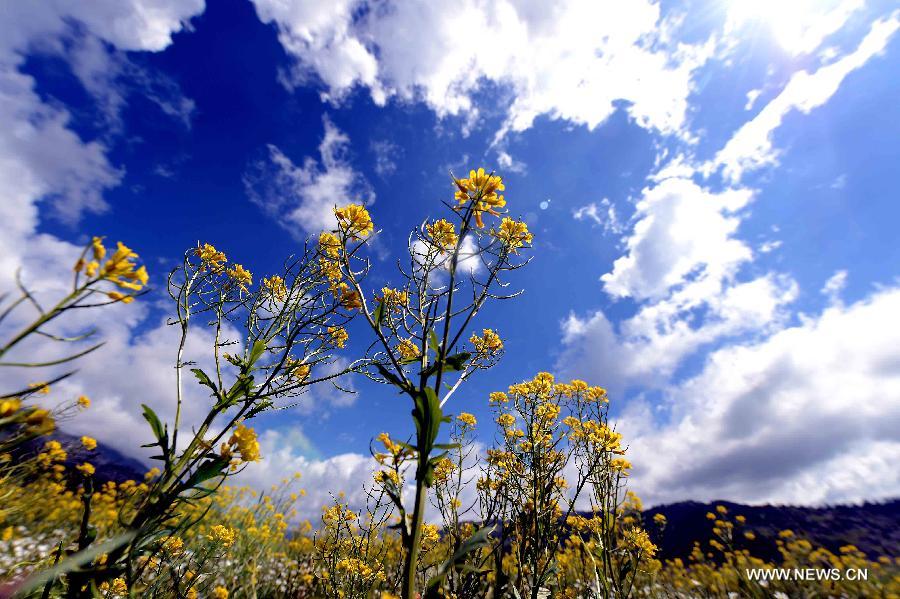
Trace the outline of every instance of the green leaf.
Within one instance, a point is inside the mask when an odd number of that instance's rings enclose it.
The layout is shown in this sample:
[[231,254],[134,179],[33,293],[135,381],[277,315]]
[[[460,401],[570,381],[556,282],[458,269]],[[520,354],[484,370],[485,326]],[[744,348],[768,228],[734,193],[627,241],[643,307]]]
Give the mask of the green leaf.
[[229,404],[236,401],[243,396],[246,397],[252,391],[254,379],[253,375],[245,375],[241,374],[236,380],[225,396],[225,402]]
[[459,571],[465,570],[479,572],[483,572],[487,570],[479,570],[464,563],[470,553],[490,543],[490,536],[495,526],[488,526],[480,529],[462,543],[459,549],[449,558],[440,565],[436,574],[427,583],[425,595],[425,599],[437,599],[441,596],[440,591],[443,581],[452,569]]
[[228,466],[228,461],[218,456],[202,463],[182,485],[183,489],[195,488],[204,482],[223,474],[224,469]]
[[251,369],[256,362],[262,355],[266,349],[266,343],[262,340],[256,340],[253,345],[250,351],[247,362],[247,368]]
[[407,387],[402,380],[391,372],[384,366],[381,364],[376,364],[376,368],[378,369],[380,375],[386,379],[392,384],[402,390],[406,391]]
[[208,387],[215,391],[217,390],[216,387],[210,378],[202,369],[198,368],[192,368],[191,371],[195,376],[198,380],[200,384]]
[[135,537],[136,531],[129,531],[122,534],[73,554],[51,568],[37,572],[23,582],[16,590],[18,596],[24,597],[48,582],[68,573],[79,569],[88,564],[101,555],[109,553],[130,542]]
[[458,443],[452,443],[450,444],[435,444],[433,447],[437,449],[446,450],[453,450],[458,449],[462,446]]
[[163,426],[163,425],[153,410],[145,404],[141,404],[143,411],[143,417],[147,420],[151,427],[153,433],[156,438],[158,443],[166,452],[167,448],[167,435]]
[[378,302],[374,315],[374,320],[376,328],[380,328],[384,315],[384,302]]
[[439,341],[436,333],[433,329],[429,331],[428,341],[429,347],[436,355],[440,356],[440,350]]
[[471,353],[467,352],[461,352],[448,357],[444,361],[443,371],[462,371],[464,368],[466,363],[471,357]]

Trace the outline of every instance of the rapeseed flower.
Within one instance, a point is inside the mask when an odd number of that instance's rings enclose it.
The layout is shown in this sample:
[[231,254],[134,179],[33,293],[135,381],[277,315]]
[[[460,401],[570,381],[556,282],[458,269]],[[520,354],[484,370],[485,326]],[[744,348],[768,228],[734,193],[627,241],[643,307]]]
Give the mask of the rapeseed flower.
[[504,207],[506,203],[504,197],[495,192],[505,190],[501,177],[487,173],[482,167],[477,170],[470,170],[469,178],[453,180],[457,188],[455,198],[459,204],[458,209],[471,203],[476,225],[480,228],[484,227],[482,213],[486,212],[495,216],[501,216],[497,209]]
[[243,292],[247,292],[250,285],[252,285],[252,273],[244,268],[241,264],[235,264],[232,268],[227,271],[229,278],[238,285]]
[[351,204],[341,208],[335,208],[334,213],[338,221],[339,228],[351,239],[361,239],[371,234],[375,228],[368,212],[363,206],[356,204]]
[[458,239],[454,224],[444,219],[440,219],[432,223],[426,225],[426,230],[432,243],[443,251],[447,251],[456,246]]
[[492,235],[499,240],[513,253],[517,253],[517,249],[522,247],[527,244],[531,244],[533,240],[533,234],[529,232],[526,223],[521,221],[517,221],[505,216],[501,221],[499,229],[490,231]]

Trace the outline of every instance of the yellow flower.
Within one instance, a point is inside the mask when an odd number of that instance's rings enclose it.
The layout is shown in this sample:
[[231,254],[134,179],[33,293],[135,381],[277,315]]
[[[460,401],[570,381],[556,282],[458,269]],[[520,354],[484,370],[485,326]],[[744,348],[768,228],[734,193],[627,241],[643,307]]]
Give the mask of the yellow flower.
[[17,398],[12,398],[10,399],[0,400],[0,418],[5,418],[13,414],[18,411],[21,407],[21,401]]
[[342,282],[337,289],[340,291],[340,302],[341,306],[348,310],[361,309],[362,307],[362,301],[358,292],[350,288],[350,286]]
[[228,599],[229,595],[228,591],[225,587],[221,586],[217,586],[212,590],[211,595],[213,599]]
[[239,423],[235,429],[228,443],[235,447],[240,456],[241,461],[246,462],[258,461],[261,459],[260,448],[254,428],[246,427],[243,423]]
[[106,255],[106,250],[102,243],[102,237],[93,236],[91,244],[92,246],[93,255],[94,259],[98,261],[103,260]]
[[486,356],[492,355],[497,353],[503,349],[503,343],[501,338],[491,329],[483,329],[482,337],[473,334],[470,340],[475,349],[475,353]]
[[322,256],[319,259],[319,264],[322,275],[333,285],[342,279],[343,275],[341,271],[340,264],[337,260]]
[[45,394],[43,395],[49,394],[51,389],[49,385],[45,382],[36,382],[28,385],[30,389],[34,389],[36,393]]
[[264,278],[263,281],[263,286],[272,297],[278,301],[284,300],[287,294],[287,289],[283,278],[277,275],[273,275],[272,277]]
[[471,428],[476,427],[477,421],[473,414],[463,412],[457,416],[457,420],[461,423],[466,427]]
[[509,413],[505,413],[498,416],[496,421],[499,425],[504,428],[508,428],[512,426],[515,422],[515,416]]
[[320,250],[323,255],[332,258],[338,258],[340,254],[341,244],[340,240],[333,234],[329,232],[324,232],[320,234],[318,241]]
[[666,524],[667,520],[667,519],[664,514],[658,513],[654,515],[653,519],[656,524],[661,526],[662,525]]
[[97,274],[99,267],[99,263],[96,261],[91,261],[86,265],[85,270],[85,274],[89,277],[93,277]]
[[437,542],[440,538],[439,531],[437,525],[431,524],[424,524],[422,530],[422,544],[433,544]]
[[104,264],[101,273],[103,277],[113,282],[120,287],[136,291],[140,290],[149,280],[145,266],[137,268],[133,261],[139,256],[122,243],[118,241],[116,253]]
[[198,593],[196,589],[197,588],[192,587],[191,588],[190,587],[185,595],[186,599],[197,599],[198,597]]
[[95,473],[95,469],[93,465],[87,462],[82,463],[75,467],[85,476],[91,476]]
[[456,467],[454,463],[448,458],[445,457],[438,460],[434,468],[434,482],[437,484],[442,484],[449,480]]
[[45,409],[36,409],[29,413],[25,421],[29,426],[33,427],[33,432],[47,434],[55,429],[55,423],[53,418],[49,411]]
[[508,402],[509,399],[506,393],[502,392],[491,392],[489,395],[489,402],[497,404],[504,403]]
[[402,339],[396,348],[397,352],[401,355],[401,361],[408,362],[416,360],[420,355],[420,348],[415,344],[411,338],[409,339]]
[[201,246],[199,245],[194,251],[195,255],[199,257],[203,263],[203,266],[213,272],[221,272],[223,265],[227,260],[226,255],[210,244],[205,243]]
[[408,292],[388,287],[382,287],[382,296],[376,296],[376,300],[384,305],[385,308],[396,312],[402,311],[402,308],[408,304]]
[[650,539],[648,534],[643,530],[639,528],[633,528],[625,532],[624,539],[627,544],[644,558],[651,558],[655,555],[657,548]]
[[302,382],[308,378],[312,368],[307,364],[300,363],[298,360],[289,357],[285,362],[285,371],[298,382]]
[[77,402],[78,406],[84,409],[89,408],[91,404],[91,400],[87,396],[83,395],[78,397]]
[[102,593],[111,593],[117,595],[126,595],[128,591],[127,585],[124,579],[120,578],[115,578],[111,583],[107,582],[102,582],[99,588]]
[[367,236],[373,232],[374,226],[368,211],[362,206],[357,204],[351,204],[342,208],[335,208],[334,213],[337,219],[340,228],[350,239],[360,239]]
[[458,239],[454,224],[444,219],[440,219],[431,224],[426,225],[427,232],[433,244],[442,250],[446,251],[456,246]]
[[627,470],[630,470],[632,467],[631,463],[627,460],[623,458],[616,458],[610,461],[610,468],[615,471],[627,476]]
[[184,542],[180,537],[174,536],[170,536],[162,543],[162,549],[168,556],[176,556],[181,554],[184,549]]
[[242,292],[248,292],[248,286],[252,285],[252,273],[244,268],[241,264],[235,264],[232,268],[227,271],[227,273],[231,280],[238,284]]
[[145,481],[149,481],[159,476],[161,473],[160,469],[156,467],[153,467],[145,473],[144,478]]
[[97,441],[90,437],[86,436],[82,436],[80,440],[84,448],[90,451],[96,449],[97,445]]
[[508,217],[504,217],[500,224],[499,230],[492,230],[491,234],[502,242],[513,253],[517,253],[517,249],[527,244],[531,244],[534,236],[528,230],[526,223],[520,221],[516,221]]
[[236,537],[236,532],[233,530],[223,525],[214,525],[211,529],[209,537],[212,541],[218,543],[227,548],[232,546]]
[[345,329],[341,327],[328,327],[327,332],[328,332],[329,342],[334,346],[338,348],[344,348],[349,336]]
[[130,295],[123,294],[115,291],[111,291],[106,294],[111,300],[116,301],[120,301],[125,304],[133,303],[134,297]]
[[476,224],[479,228],[483,227],[482,213],[487,212],[495,216],[501,215],[495,210],[504,207],[506,203],[504,197],[495,192],[505,190],[501,177],[487,173],[482,167],[477,170],[471,170],[468,179],[458,179],[454,181],[457,188],[455,196],[460,208],[471,202]]

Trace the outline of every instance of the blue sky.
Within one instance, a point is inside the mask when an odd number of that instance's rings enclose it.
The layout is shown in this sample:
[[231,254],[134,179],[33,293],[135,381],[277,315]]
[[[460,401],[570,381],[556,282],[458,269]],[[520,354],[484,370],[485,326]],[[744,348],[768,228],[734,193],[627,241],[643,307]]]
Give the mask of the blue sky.
[[[508,350],[500,365],[474,380],[450,405],[488,422],[486,394],[543,370],[608,386],[618,426],[631,442],[635,486],[651,503],[692,498],[817,503],[893,497],[899,493],[900,335],[890,323],[900,305],[895,172],[900,146],[900,17],[887,2],[637,2],[633,3],[470,1],[460,3],[268,1],[127,2],[4,4],[0,48],[0,214],[7,223],[0,281],[5,286],[20,263],[39,288],[52,291],[60,263],[93,233],[127,241],[148,264],[157,292],[103,329],[110,342],[60,394],[88,391],[98,405],[92,415],[67,424],[75,432],[103,424],[102,441],[126,451],[143,432],[136,406],[143,400],[171,412],[171,331],[164,326],[164,277],[186,247],[208,240],[261,277],[327,224],[330,205],[364,200],[380,229],[372,288],[396,280],[391,260],[404,252],[408,231],[439,211],[452,192],[446,172],[486,166],[504,175],[510,214],[526,220],[535,235],[533,262],[513,279],[526,294],[483,311],[478,325],[499,329]],[[356,489],[369,474],[368,445],[380,431],[406,432],[409,406],[388,390],[356,380],[357,396],[312,392],[299,407],[265,417],[260,426],[269,458],[247,480],[262,484],[295,467],[308,472],[311,486]],[[354,328],[347,356],[363,350],[364,330]]]

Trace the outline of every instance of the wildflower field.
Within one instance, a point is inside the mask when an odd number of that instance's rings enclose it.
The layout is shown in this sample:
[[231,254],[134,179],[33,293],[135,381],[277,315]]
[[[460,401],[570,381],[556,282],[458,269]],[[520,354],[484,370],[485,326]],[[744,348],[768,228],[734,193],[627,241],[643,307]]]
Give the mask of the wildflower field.
[[[659,560],[657,544],[665,537],[667,522],[662,514],[646,519],[640,498],[629,490],[628,442],[609,419],[611,397],[600,381],[560,380],[549,372],[523,372],[507,386],[479,399],[491,410],[489,422],[457,407],[469,380],[495,365],[504,354],[503,323],[483,322],[482,312],[487,304],[518,301],[517,272],[528,267],[534,236],[525,222],[509,217],[501,175],[481,168],[447,182],[445,203],[433,206],[437,216],[410,233],[409,254],[398,258],[393,286],[370,285],[371,246],[378,212],[354,203],[334,207],[336,227],[310,240],[301,251],[260,277],[206,241],[190,248],[168,276],[168,320],[181,336],[173,348],[175,418],[165,421],[138,398],[124,408],[142,414],[151,437],[152,465],[139,480],[112,481],[94,463],[99,441],[88,435],[65,445],[51,435],[71,417],[92,413],[90,396],[52,399],[59,382],[77,376],[78,361],[100,347],[89,329],[77,337],[56,336],[52,324],[87,310],[101,318],[111,305],[139,303],[147,290],[148,270],[132,248],[95,236],[72,261],[71,290],[51,303],[38,302],[25,279],[3,299],[0,316],[24,322],[0,342],[0,365],[21,375],[17,387],[3,390],[0,410],[0,596],[7,597],[337,598],[756,597],[900,597],[900,555],[869,556],[849,544],[832,553],[785,529],[777,537],[779,560],[763,561],[746,549],[754,537],[745,516],[720,505],[710,512],[688,559]],[[297,509],[307,501],[302,472],[285,472],[282,481],[265,491],[235,484],[235,477],[266,460],[254,424],[258,416],[299,403],[308,389],[362,376],[393,389],[409,409],[410,420],[389,431],[371,431],[374,472],[365,486],[365,506],[353,506],[337,488],[315,520],[301,520]],[[196,326],[212,332],[209,367],[199,367],[186,340]],[[836,576],[762,580],[749,573],[779,568],[839,572]],[[204,417],[187,425],[181,416],[188,386],[204,389]],[[369,349],[361,355],[347,355],[350,321],[362,321]],[[41,372],[62,365],[68,370],[48,380],[37,380]],[[863,570],[864,578],[843,575]]]

